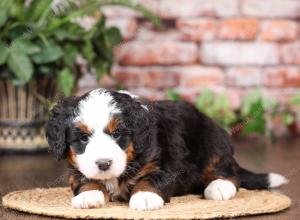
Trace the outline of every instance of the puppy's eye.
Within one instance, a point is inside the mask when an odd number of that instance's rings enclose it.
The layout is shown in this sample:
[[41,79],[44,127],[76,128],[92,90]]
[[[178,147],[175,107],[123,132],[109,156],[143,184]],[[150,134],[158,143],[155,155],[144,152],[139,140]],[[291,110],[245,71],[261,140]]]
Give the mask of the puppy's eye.
[[116,131],[112,133],[111,136],[115,139],[119,139],[121,137],[121,133],[118,131]]
[[89,138],[88,135],[83,135],[79,138],[81,142],[88,142]]

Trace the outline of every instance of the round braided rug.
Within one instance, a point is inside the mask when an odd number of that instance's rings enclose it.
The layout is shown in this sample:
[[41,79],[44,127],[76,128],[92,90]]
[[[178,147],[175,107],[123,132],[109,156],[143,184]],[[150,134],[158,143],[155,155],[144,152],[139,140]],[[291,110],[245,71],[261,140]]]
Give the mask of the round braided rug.
[[8,208],[30,213],[56,217],[62,217],[76,219],[80,218],[99,219],[103,218],[124,219],[199,219],[224,218],[277,212],[290,207],[291,201],[287,196],[277,193],[266,191],[249,191],[242,188],[234,199],[226,201],[219,201],[205,200],[197,195],[191,195],[172,198],[170,203],[167,203],[162,209],[154,211],[140,211],[130,210],[127,203],[109,203],[99,209],[74,209],[70,206],[72,194],[69,188],[56,188],[42,189],[38,188],[36,189],[11,192],[3,197],[3,205]]

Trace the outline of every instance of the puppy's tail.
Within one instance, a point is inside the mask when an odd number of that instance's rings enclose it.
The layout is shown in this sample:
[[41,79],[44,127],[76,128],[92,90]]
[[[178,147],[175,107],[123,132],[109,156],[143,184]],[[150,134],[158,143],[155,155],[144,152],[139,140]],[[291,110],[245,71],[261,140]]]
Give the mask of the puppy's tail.
[[288,183],[288,179],[281,175],[276,173],[254,173],[239,166],[238,167],[237,173],[241,182],[241,187],[248,189],[265,189],[278,187],[284,184]]

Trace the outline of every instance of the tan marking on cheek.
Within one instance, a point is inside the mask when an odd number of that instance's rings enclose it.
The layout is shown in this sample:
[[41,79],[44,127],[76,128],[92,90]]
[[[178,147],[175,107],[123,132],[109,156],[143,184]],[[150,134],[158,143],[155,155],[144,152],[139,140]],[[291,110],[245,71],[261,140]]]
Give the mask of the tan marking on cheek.
[[91,134],[92,132],[92,130],[85,124],[81,122],[77,122],[79,123],[76,123],[75,127],[76,125],[76,129],[77,128],[82,132],[87,134]]
[[116,118],[112,118],[107,125],[105,129],[106,132],[110,134],[112,133],[118,128],[119,122]]
[[129,162],[133,160],[135,156],[135,153],[134,148],[132,143],[130,143],[125,151],[127,156],[127,162]]
[[67,159],[71,165],[75,166],[73,167],[78,167],[77,164],[76,153],[70,148],[67,155]]

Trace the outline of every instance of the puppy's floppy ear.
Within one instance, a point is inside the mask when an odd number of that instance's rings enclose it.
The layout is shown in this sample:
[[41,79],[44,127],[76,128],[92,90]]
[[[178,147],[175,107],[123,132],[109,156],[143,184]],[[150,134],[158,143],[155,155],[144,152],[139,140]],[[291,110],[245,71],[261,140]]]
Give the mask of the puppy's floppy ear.
[[55,157],[58,159],[62,159],[66,158],[66,156],[68,145],[66,141],[66,130],[70,127],[72,120],[75,116],[75,109],[78,103],[78,97],[69,97],[55,105],[51,111],[50,117],[46,126],[46,136],[49,146],[49,151],[54,153]]

